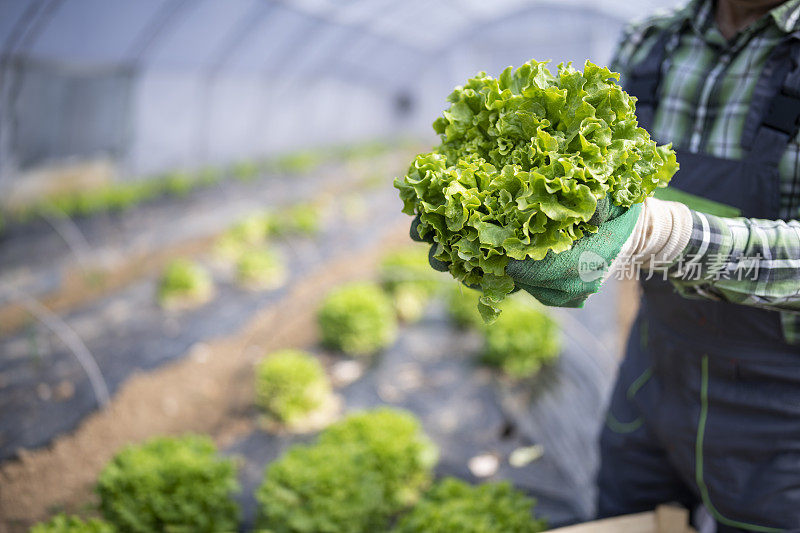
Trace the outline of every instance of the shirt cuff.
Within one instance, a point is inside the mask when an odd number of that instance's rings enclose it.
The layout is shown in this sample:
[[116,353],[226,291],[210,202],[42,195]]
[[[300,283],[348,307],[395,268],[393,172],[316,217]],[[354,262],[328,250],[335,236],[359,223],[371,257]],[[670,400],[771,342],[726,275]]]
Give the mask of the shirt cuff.
[[686,297],[719,300],[726,299],[715,286],[714,280],[730,277],[732,271],[743,266],[743,255],[746,248],[746,237],[734,231],[728,219],[691,210],[692,220],[692,229],[686,246],[667,270],[667,277],[681,294]]

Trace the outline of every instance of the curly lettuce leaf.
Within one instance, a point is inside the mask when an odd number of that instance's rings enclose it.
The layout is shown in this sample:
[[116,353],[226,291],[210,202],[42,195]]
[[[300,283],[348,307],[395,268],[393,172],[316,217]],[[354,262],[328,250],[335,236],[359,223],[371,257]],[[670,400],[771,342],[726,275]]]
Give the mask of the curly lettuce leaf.
[[448,99],[451,105],[432,125],[442,141],[433,151],[417,155],[404,177],[395,180],[406,214],[420,216],[419,232],[422,237],[429,235],[435,244],[434,258],[449,264],[450,274],[463,283],[480,286],[483,292],[478,305],[482,315],[489,322],[499,315],[498,305],[515,287],[505,268],[510,258],[540,260],[551,250],[556,254],[570,249],[584,234],[598,231],[590,222],[599,199],[608,196],[615,205],[627,207],[651,195],[657,187],[664,187],[679,167],[670,146],[657,146],[644,129],[638,127],[635,112],[635,98],[626,94],[616,82],[620,75],[586,61],[583,73],[561,63],[555,76],[546,67],[546,63],[532,60],[516,69],[506,68],[497,79],[481,73],[455,89]]

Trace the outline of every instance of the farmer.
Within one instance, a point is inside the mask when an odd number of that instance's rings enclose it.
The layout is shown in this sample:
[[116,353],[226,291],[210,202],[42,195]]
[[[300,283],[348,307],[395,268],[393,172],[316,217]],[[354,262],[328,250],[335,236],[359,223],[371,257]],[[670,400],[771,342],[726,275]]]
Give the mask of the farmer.
[[[723,218],[693,211],[680,204],[647,199],[618,263],[635,260],[653,268],[669,265],[668,282],[655,279],[643,282],[643,299],[618,376],[601,439],[598,512],[602,517],[647,510],[663,502],[677,501],[691,509],[703,503],[717,523],[717,531],[800,531],[800,222],[800,143],[800,0],[695,0],[672,14],[638,24],[625,33],[612,68],[621,73],[622,86],[637,99],[637,118],[659,143],[673,142],[681,168],[670,184],[677,189],[737,208],[745,218]],[[628,236],[620,233],[616,241],[622,247]]]
[[[637,97],[638,122],[660,143],[674,143],[680,168],[670,187],[739,211],[742,217],[723,217],[692,210],[686,204],[649,199],[626,210],[599,201],[594,221],[601,222],[597,233],[578,240],[571,250],[539,260],[511,261],[505,270],[520,288],[548,305],[577,306],[599,287],[603,278],[586,281],[579,265],[587,252],[615,260],[611,273],[641,265],[643,297],[613,393],[601,439],[598,512],[602,517],[649,510],[661,503],[678,502],[692,509],[703,503],[717,523],[718,531],[800,531],[800,224],[796,220],[800,206],[800,146],[797,137],[800,120],[800,0],[694,0],[676,12],[635,25],[625,35],[613,66],[626,90]],[[433,267],[446,267],[432,258]]]

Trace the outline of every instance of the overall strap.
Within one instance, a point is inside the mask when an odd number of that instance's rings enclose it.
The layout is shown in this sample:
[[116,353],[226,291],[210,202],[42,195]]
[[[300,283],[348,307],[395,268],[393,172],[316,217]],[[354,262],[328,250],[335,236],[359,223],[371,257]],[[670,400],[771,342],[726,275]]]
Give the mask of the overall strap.
[[636,114],[639,126],[649,131],[652,128],[658,105],[660,89],[664,64],[671,54],[673,48],[678,44],[679,32],[685,21],[680,21],[665,28],[651,28],[660,33],[645,58],[633,67],[625,80],[622,80],[625,91],[637,98],[636,109]]
[[742,136],[742,144],[751,156],[761,163],[777,167],[788,145],[795,137],[800,129],[800,31],[791,35],[773,49],[763,69],[762,74],[755,87]]

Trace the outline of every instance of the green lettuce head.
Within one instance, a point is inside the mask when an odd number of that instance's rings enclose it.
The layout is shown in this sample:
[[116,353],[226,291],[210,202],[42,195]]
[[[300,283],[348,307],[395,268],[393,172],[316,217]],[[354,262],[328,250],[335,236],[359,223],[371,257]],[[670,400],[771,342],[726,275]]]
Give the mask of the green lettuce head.
[[459,281],[482,288],[478,307],[487,322],[499,315],[498,305],[514,288],[514,281],[504,272],[509,259],[543,259],[550,249],[556,254],[570,249],[575,241],[598,228],[590,223],[599,199],[608,197],[614,205],[626,207],[642,201],[658,187],[664,187],[679,167],[670,146],[657,146],[644,129],[638,127],[635,112],[635,98],[626,94],[616,82],[620,75],[586,61],[583,73],[561,63],[554,77],[544,63],[532,60],[515,70],[509,67],[496,79],[481,73],[456,89],[447,99],[452,104],[432,125],[443,141],[433,151],[416,156],[406,175],[395,180],[406,214],[420,216],[419,235],[434,240],[436,259],[448,263],[450,272]]

